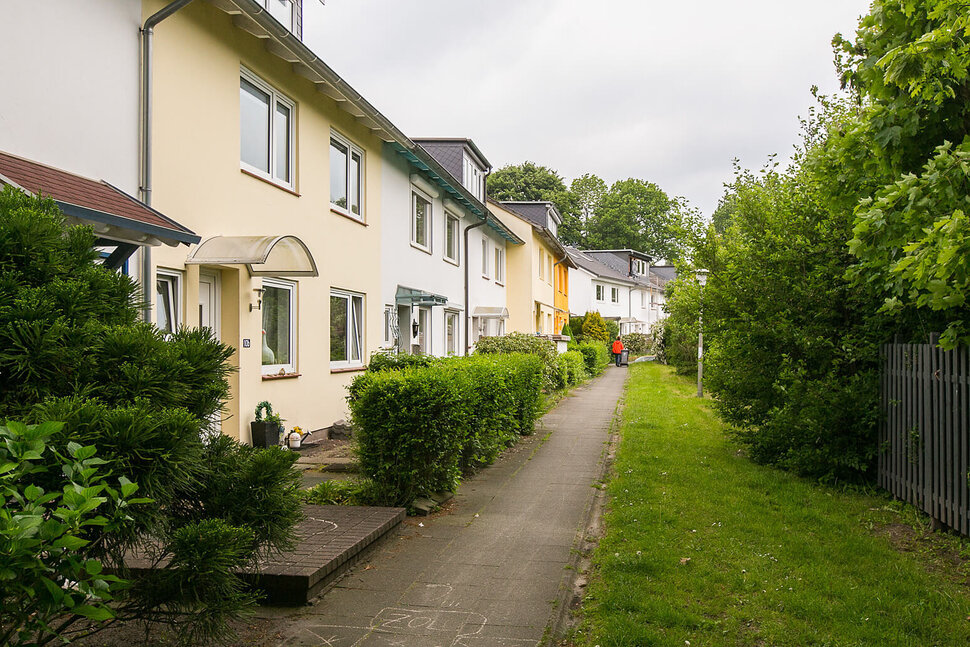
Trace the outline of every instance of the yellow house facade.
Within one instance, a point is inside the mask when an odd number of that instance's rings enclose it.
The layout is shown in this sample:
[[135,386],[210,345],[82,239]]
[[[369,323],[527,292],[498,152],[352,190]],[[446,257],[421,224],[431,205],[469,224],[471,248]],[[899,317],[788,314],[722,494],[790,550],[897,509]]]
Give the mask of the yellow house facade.
[[[258,401],[269,400],[289,428],[318,429],[346,416],[346,387],[382,340],[381,258],[381,148],[393,140],[407,147],[410,142],[301,44],[291,31],[299,26],[263,11],[255,1],[191,2],[156,27],[152,54],[151,205],[183,222],[203,239],[186,254],[184,248],[158,250],[151,256],[153,316],[162,330],[209,325],[223,342],[234,347],[231,397],[221,431],[245,442],[250,440],[249,424]],[[145,19],[168,3],[152,0],[143,3]]]
[[488,206],[494,215],[520,238],[525,241],[524,245],[509,249],[507,262],[510,279],[507,286],[508,330],[530,334],[559,335],[562,330],[563,317],[568,318],[568,300],[566,284],[556,280],[569,273],[561,271],[563,267],[569,267],[574,264],[556,237],[556,229],[561,221],[554,207],[549,202],[500,202],[489,200]]

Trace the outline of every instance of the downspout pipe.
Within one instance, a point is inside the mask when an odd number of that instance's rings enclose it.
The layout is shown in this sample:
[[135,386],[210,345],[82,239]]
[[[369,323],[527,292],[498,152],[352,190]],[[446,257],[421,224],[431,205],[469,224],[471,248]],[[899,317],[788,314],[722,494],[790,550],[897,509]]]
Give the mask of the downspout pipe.
[[470,335],[471,305],[469,301],[469,278],[470,256],[468,241],[469,241],[469,231],[484,226],[487,222],[487,214],[486,218],[479,222],[465,227],[463,233],[463,240],[465,256],[464,279],[465,328],[465,333],[464,337],[465,345],[465,355],[468,354],[470,347]]
[[[150,206],[152,202],[152,153],[151,138],[153,97],[152,92],[153,69],[152,62],[153,29],[161,22],[192,2],[194,0],[175,0],[147,19],[140,30],[141,50],[140,81],[141,88],[140,140],[140,198],[145,204]],[[141,285],[144,301],[143,318],[146,322],[151,320],[150,296],[152,292],[151,277],[152,272],[151,249],[146,245],[141,248]]]

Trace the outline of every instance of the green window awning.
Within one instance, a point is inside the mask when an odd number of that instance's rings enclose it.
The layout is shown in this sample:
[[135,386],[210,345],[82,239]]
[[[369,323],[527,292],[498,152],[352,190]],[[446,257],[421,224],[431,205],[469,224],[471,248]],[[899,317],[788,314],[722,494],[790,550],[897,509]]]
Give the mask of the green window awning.
[[415,306],[428,306],[445,305],[448,301],[447,297],[429,292],[401,286],[398,286],[395,300],[398,305]]

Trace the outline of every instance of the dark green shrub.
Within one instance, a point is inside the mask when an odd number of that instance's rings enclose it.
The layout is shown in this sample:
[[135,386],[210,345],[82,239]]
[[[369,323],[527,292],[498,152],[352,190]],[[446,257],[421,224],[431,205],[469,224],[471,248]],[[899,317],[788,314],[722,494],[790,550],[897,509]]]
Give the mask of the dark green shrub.
[[553,375],[552,384],[552,388],[555,390],[561,390],[567,387],[569,383],[569,378],[567,362],[562,355],[557,355],[557,361],[556,370]]
[[[85,527],[86,544],[76,549],[81,558],[98,561],[124,575],[123,556],[137,545],[150,545],[160,565],[151,582],[139,581],[117,595],[111,607],[119,620],[140,619],[171,624],[182,638],[210,641],[228,636],[229,622],[255,603],[255,593],[244,591],[236,571],[268,552],[286,548],[292,540],[292,527],[300,515],[293,455],[273,450],[263,454],[222,437],[208,445],[203,438],[229,394],[227,360],[234,350],[220,343],[209,330],[180,330],[168,338],[151,325],[137,321],[138,289],[130,278],[100,267],[91,228],[66,227],[55,203],[8,187],[0,193],[0,413],[35,423],[57,420],[65,424],[48,439],[52,451],[44,453],[32,483],[50,493],[64,488],[60,459],[73,445],[96,446],[106,474],[127,476],[153,504],[128,507],[124,524]],[[180,568],[179,564],[198,564],[200,551],[207,551],[204,568]],[[74,626],[61,624],[61,631],[73,631]],[[215,536],[227,540],[210,544]]]
[[581,342],[584,340],[582,328],[585,318],[584,316],[569,317],[569,324],[572,340],[576,342]]
[[476,354],[502,354],[523,353],[535,355],[542,361],[544,377],[543,389],[560,388],[555,386],[559,379],[557,375],[559,368],[555,343],[549,340],[521,333],[511,333],[504,336],[482,338],[476,344]]
[[597,341],[588,341],[579,344],[579,350],[582,354],[586,370],[590,375],[595,376],[601,374],[610,361],[610,354],[605,343]]
[[640,333],[628,333],[622,337],[622,342],[631,355],[645,355],[650,353],[652,343],[650,336]]
[[604,319],[603,322],[606,328],[607,332],[607,340],[610,344],[614,340],[620,335],[619,330],[619,326],[617,322],[611,319]]

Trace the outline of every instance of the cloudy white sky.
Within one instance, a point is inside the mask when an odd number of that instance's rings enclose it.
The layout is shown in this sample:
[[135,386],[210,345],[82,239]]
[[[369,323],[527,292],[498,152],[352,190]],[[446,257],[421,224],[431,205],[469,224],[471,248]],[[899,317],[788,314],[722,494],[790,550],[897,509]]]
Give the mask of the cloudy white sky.
[[495,168],[528,160],[554,168],[568,181],[589,171],[610,182],[632,176],[655,182],[671,195],[683,195],[709,216],[731,177],[733,157],[748,167],[759,167],[772,152],[786,159],[798,137],[798,119],[812,103],[812,84],[828,94],[838,89],[830,43],[835,32],[852,35],[859,16],[868,11],[868,0],[545,0],[328,0],[306,0],[305,41],[346,80],[410,137],[472,137]]

